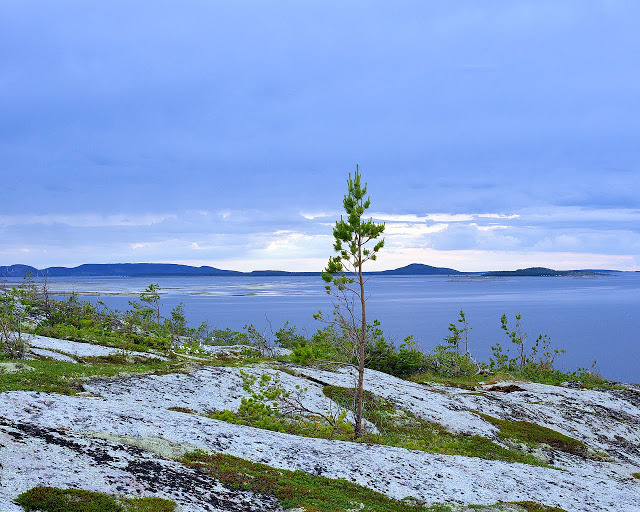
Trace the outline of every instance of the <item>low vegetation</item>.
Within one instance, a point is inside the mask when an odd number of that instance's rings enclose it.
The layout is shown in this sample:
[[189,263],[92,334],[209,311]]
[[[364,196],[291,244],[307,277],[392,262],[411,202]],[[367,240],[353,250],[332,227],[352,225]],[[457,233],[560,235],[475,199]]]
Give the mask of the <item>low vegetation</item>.
[[532,455],[500,446],[484,436],[472,436],[452,433],[439,424],[420,419],[383,398],[365,390],[363,416],[368,421],[375,425],[377,432],[371,432],[365,428],[360,437],[355,437],[353,423],[346,418],[353,405],[354,389],[334,386],[324,386],[323,393],[340,406],[336,410],[320,411],[308,409],[302,396],[306,389],[297,388],[295,392],[287,391],[272,377],[264,373],[259,379],[254,375],[243,373],[244,388],[250,396],[242,399],[239,410],[214,411],[207,415],[211,418],[254,427],[308,437],[364,442],[451,455],[459,455],[539,465],[545,465]]
[[[93,378],[108,378],[120,375],[143,374],[161,374],[193,371],[197,366],[188,361],[178,360],[161,361],[157,359],[131,360],[117,354],[113,356],[105,356],[85,358],[87,362],[81,364],[63,361],[43,360],[30,360],[26,362],[15,362],[16,366],[9,371],[4,371],[3,365],[8,363],[0,363],[0,392],[14,390],[38,391],[71,395],[83,391],[82,383]],[[211,357],[199,364],[204,363],[219,366],[237,366],[259,362],[265,359],[255,355],[239,358],[226,356],[222,354],[216,357]]]
[[333,411],[319,411],[308,409],[302,396],[306,389],[297,387],[295,392],[286,391],[280,384],[277,379],[272,379],[270,375],[264,373],[259,380],[256,376],[241,371],[244,384],[244,389],[250,397],[243,397],[237,411],[233,410],[213,411],[207,414],[212,418],[232,423],[308,437],[331,439],[349,440],[353,438],[354,431],[353,424],[346,420],[347,410],[341,409]]
[[43,360],[30,360],[16,371],[8,373],[0,373],[0,391],[21,390],[39,391],[71,395],[82,391],[82,382],[89,378],[111,377],[123,373],[144,373],[163,372],[169,370],[175,371],[181,366],[155,360],[147,363],[125,364],[79,364],[70,362]]
[[[208,453],[198,450],[186,454],[181,462],[191,467],[196,467],[208,472],[212,477],[226,484],[238,489],[248,490],[277,497],[284,509],[291,509],[318,512],[347,512],[357,510],[372,512],[457,512],[481,509],[504,510],[504,504],[482,507],[473,504],[467,507],[454,506],[446,504],[427,504],[412,498],[401,500],[395,500],[361,485],[342,479],[333,479],[298,471],[280,469],[228,455],[217,453]],[[562,509],[543,505],[529,501],[513,502],[522,512],[567,512]]]
[[480,416],[499,428],[499,435],[506,439],[511,439],[523,442],[531,446],[535,446],[542,443],[550,446],[560,451],[581,456],[585,456],[587,452],[587,446],[582,442],[549,428],[525,421],[515,421],[500,419],[475,411]]
[[[365,410],[364,417],[377,427],[378,433],[368,435],[363,439],[367,442],[450,455],[458,455],[539,465],[545,465],[534,457],[516,450],[505,448],[494,443],[484,436],[458,434],[448,431],[443,425],[417,418],[412,414],[380,396],[366,391]],[[326,386],[323,390],[324,394],[345,408],[349,408],[353,393],[353,389],[335,386]]]
[[[27,343],[26,332],[58,338],[95,343],[129,351],[149,351],[170,354],[175,352],[199,356],[207,354],[200,349],[204,345],[252,345],[264,355],[270,355],[268,348],[274,345],[291,350],[290,362],[306,365],[331,361],[352,364],[358,363],[350,348],[349,333],[335,324],[330,324],[308,336],[301,333],[288,323],[268,337],[252,325],[245,326],[244,332],[211,328],[206,322],[195,328],[188,327],[183,304],[176,306],[166,318],[162,315],[161,292],[157,284],[150,284],[137,299],[129,302],[130,308],[123,311],[111,309],[99,299],[95,304],[72,295],[63,301],[52,298],[46,279],[38,286],[28,274],[20,286],[0,286],[0,359],[16,360],[24,356]],[[501,326],[515,352],[512,357],[509,348],[497,343],[493,346],[493,356],[489,363],[477,362],[470,353],[472,327],[462,309],[458,319],[449,325],[449,335],[431,352],[422,352],[413,336],[408,336],[398,347],[386,339],[377,321],[367,327],[365,367],[420,382],[435,382],[471,389],[490,375],[494,378],[527,380],[555,385],[567,381],[579,381],[583,387],[611,386],[596,373],[595,368],[580,368],[574,372],[562,372],[554,368],[555,358],[565,352],[551,347],[548,337],[540,334],[533,343],[527,345],[527,334],[522,330],[521,315],[516,315],[515,324],[511,327],[505,314],[501,319]]]
[[155,497],[129,498],[111,496],[103,493],[77,489],[62,489],[54,487],[35,487],[17,496],[15,501],[27,511],[42,512],[174,512],[178,505],[172,501]]
[[419,506],[392,499],[370,489],[343,479],[334,479],[313,475],[300,471],[280,470],[273,467],[224,454],[197,451],[186,454],[182,462],[191,467],[201,468],[218,480],[237,489],[249,490],[260,493],[275,496],[285,509],[294,508],[317,512],[346,512],[352,510],[364,510],[374,512],[417,512],[421,511],[444,512],[453,511],[451,507],[444,505]]
[[109,308],[101,299],[95,302],[83,301],[75,293],[63,300],[52,298],[46,279],[38,286],[28,274],[20,286],[0,286],[0,359],[15,359],[23,356],[28,342],[28,333],[119,348],[125,351],[150,351],[166,353],[190,343],[216,345],[250,344],[248,334],[225,329],[213,329],[206,322],[194,329],[187,325],[183,303],[176,306],[167,317],[161,316],[161,298],[159,286],[151,283],[140,295],[139,300],[129,301],[129,309],[122,311]]
[[566,510],[558,507],[549,506],[541,504],[536,502],[530,501],[518,501],[509,503],[522,507],[525,512],[567,512]]

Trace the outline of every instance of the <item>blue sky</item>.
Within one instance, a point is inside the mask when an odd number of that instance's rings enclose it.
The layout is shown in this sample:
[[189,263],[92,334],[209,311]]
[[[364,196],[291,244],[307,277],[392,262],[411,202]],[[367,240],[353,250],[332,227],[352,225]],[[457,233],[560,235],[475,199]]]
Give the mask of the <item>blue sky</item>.
[[331,253],[331,227],[339,215],[348,172],[358,163],[369,186],[372,216],[386,223],[386,245],[374,267],[381,270],[415,262],[467,270],[511,269],[536,265],[558,268],[612,268],[640,271],[640,31],[640,3],[619,1],[548,1],[240,2],[190,1],[29,2],[6,0],[0,3],[0,264],[27,263],[37,267],[115,262],[172,262],[244,270],[257,269],[320,270]]

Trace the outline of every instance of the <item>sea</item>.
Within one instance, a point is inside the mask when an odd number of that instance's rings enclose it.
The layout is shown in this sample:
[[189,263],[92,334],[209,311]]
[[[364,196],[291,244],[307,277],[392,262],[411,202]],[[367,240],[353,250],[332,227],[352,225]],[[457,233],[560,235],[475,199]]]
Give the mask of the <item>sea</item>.
[[[507,314],[510,328],[514,326],[516,314],[520,314],[528,348],[540,334],[549,336],[551,347],[567,350],[555,360],[558,368],[570,371],[580,368],[592,368],[606,378],[624,382],[640,382],[640,273],[626,272],[586,277],[511,277],[451,276],[369,276],[366,283],[368,321],[379,320],[386,338],[398,345],[411,334],[421,349],[429,351],[443,343],[450,323],[455,323],[462,309],[471,328],[469,335],[469,350],[476,359],[488,360],[497,341],[506,349],[511,344],[500,323],[501,315]],[[325,326],[313,317],[318,310],[331,317],[333,298],[327,294],[320,276],[236,277],[79,277],[49,278],[48,284],[55,295],[63,296],[73,292],[90,301],[102,300],[111,308],[125,310],[151,282],[160,287],[162,314],[167,316],[176,305],[183,303],[188,323],[194,327],[206,321],[213,327],[240,330],[252,323],[268,338],[287,322],[308,335]]]

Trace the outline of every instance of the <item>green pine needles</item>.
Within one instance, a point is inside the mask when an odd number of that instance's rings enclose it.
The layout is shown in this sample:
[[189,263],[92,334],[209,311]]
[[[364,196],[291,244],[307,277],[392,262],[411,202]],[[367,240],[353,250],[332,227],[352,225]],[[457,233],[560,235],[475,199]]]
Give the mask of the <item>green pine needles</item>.
[[347,193],[344,197],[343,204],[346,215],[346,221],[343,215],[336,223],[333,231],[335,255],[330,257],[322,276],[323,280],[327,283],[326,290],[335,297],[334,308],[334,319],[350,342],[348,346],[358,366],[358,377],[355,400],[355,438],[359,437],[362,430],[363,383],[366,351],[368,343],[368,327],[366,315],[365,281],[363,275],[363,267],[366,262],[377,258],[377,254],[384,245],[384,239],[377,240],[385,228],[385,224],[376,224],[372,218],[362,219],[370,204],[370,198],[366,197],[368,186],[362,184],[362,177],[357,166],[354,175],[349,174]]

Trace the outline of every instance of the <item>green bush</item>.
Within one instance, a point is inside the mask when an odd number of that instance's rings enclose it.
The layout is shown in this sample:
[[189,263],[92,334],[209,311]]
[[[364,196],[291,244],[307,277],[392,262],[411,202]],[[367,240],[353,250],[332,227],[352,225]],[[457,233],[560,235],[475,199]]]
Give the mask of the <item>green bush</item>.
[[63,489],[52,487],[35,487],[17,496],[15,501],[27,511],[50,512],[173,512],[176,508],[176,503],[172,501],[154,497],[134,498],[115,498],[103,493],[74,489]]
[[416,348],[416,343],[411,336],[407,337],[401,345],[397,348],[385,340],[383,336],[379,336],[369,345],[368,352],[368,357],[366,363],[367,368],[373,369],[402,378],[425,372],[430,366],[428,356]]

